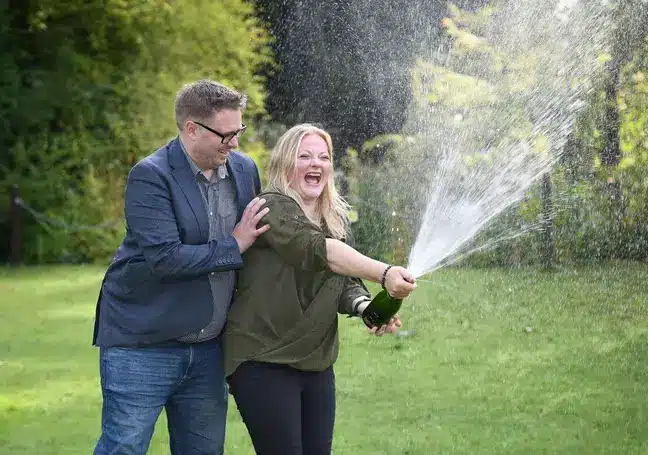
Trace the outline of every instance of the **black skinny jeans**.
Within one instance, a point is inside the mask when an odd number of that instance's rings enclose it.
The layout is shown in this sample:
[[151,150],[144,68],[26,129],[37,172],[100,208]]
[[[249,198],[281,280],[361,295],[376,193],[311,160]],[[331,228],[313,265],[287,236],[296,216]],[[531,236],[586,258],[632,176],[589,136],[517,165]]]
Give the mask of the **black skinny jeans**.
[[332,442],[335,413],[335,380],[332,366],[321,372],[302,371],[283,365],[248,361],[240,365],[228,379],[230,390],[235,399],[239,411],[251,437],[257,455],[330,455]]

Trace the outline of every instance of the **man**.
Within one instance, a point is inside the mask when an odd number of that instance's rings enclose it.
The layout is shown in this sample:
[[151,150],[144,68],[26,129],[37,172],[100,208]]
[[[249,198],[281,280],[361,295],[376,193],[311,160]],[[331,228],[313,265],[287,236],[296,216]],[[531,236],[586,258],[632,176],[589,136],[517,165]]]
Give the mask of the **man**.
[[93,344],[100,346],[100,373],[103,398],[101,434],[94,455],[146,454],[160,411],[167,410],[171,454],[223,454],[227,402],[220,339],[234,289],[235,270],[242,267],[241,254],[269,227],[257,225],[268,209],[254,196],[261,190],[258,171],[252,159],[234,151],[245,128],[241,120],[247,97],[214,81],[202,80],[183,87],[176,97],[175,114],[179,136],[134,166],[128,177],[125,194],[126,235],[104,277],[97,305]]

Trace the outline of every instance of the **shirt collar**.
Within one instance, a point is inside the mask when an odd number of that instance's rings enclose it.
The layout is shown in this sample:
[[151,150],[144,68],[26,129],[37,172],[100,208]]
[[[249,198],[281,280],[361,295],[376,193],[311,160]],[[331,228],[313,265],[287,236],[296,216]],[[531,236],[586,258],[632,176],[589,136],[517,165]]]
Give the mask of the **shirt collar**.
[[[196,176],[199,174],[206,178],[203,173],[189,155],[180,137],[178,137],[178,140],[192,171],[192,175]],[[215,175],[222,179],[229,177],[229,172],[225,163],[214,170],[214,175]]]

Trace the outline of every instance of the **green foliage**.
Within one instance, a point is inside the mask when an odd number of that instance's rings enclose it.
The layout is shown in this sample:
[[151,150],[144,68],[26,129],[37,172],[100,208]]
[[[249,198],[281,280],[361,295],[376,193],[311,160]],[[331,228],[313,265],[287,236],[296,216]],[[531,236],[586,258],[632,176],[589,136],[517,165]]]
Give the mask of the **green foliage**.
[[[243,139],[242,149],[260,162],[266,148],[256,133],[256,125],[265,121],[263,77],[258,76],[258,68],[270,63],[269,36],[254,17],[253,5],[242,0],[188,1],[143,0],[137,2],[68,0],[64,2],[49,0],[35,0],[7,6],[0,16],[0,85],[2,89],[0,142],[8,152],[0,156],[0,183],[4,186],[13,183],[19,184],[25,200],[38,211],[67,224],[97,225],[120,219],[124,178],[133,164],[162,145],[177,133],[173,110],[174,93],[185,83],[204,77],[215,79],[247,93],[249,97],[246,123],[250,124],[249,133]],[[121,227],[104,231],[84,230],[72,234],[65,230],[46,230],[29,218],[26,235],[26,255],[29,262],[105,260],[114,251],[121,233]]]
[[[648,241],[648,187],[648,135],[646,127],[648,123],[648,86],[644,78],[648,71],[648,40],[643,46],[634,50],[632,60],[622,69],[617,101],[620,121],[619,130],[621,157],[619,164],[613,167],[603,165],[599,157],[606,144],[602,133],[606,127],[602,113],[605,108],[605,94],[601,91],[596,92],[587,115],[582,118],[577,131],[577,150],[567,154],[559,172],[568,175],[560,192],[566,195],[569,218],[568,227],[557,241],[564,257],[579,260],[610,258],[624,258],[646,260]],[[564,228],[557,222],[557,229]]]
[[648,221],[648,38],[641,52],[637,52],[632,62],[623,71],[623,88],[620,93],[619,106],[621,114],[621,127],[620,131],[622,158],[613,176],[623,187],[627,210],[625,222],[629,229],[644,229]]
[[[98,171],[94,164],[79,159],[84,156],[83,144],[92,144],[94,139],[88,136],[85,143],[75,134],[42,135],[40,143],[32,137],[31,148],[27,149],[21,141],[13,148],[15,161],[13,169],[6,182],[20,184],[21,196],[33,209],[43,213],[47,219],[40,222],[29,213],[25,213],[26,227],[25,235],[27,259],[31,262],[63,261],[70,262],[91,261],[95,259],[103,259],[112,254],[123,233],[121,223],[115,222],[122,216],[122,195],[125,176],[121,176],[116,172]],[[104,228],[78,230],[72,226],[99,225],[107,221],[111,222]]]

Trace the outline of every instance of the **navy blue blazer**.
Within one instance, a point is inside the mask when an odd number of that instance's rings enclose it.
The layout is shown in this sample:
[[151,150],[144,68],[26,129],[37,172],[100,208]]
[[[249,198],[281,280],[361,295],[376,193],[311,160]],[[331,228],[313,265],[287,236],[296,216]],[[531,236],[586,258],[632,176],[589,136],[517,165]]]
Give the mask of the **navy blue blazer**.
[[[96,308],[93,344],[100,346],[121,346],[153,344],[172,340],[205,327],[212,318],[213,300],[208,275],[212,272],[239,269],[243,264],[236,241],[232,235],[224,241],[209,241],[209,226],[206,210],[198,185],[177,137],[134,166],[128,176],[125,192],[126,235],[109,266],[103,280]],[[246,206],[260,192],[260,181],[257,167],[251,158],[237,152],[231,152],[227,161],[227,166],[236,188],[238,214],[237,223]]]

